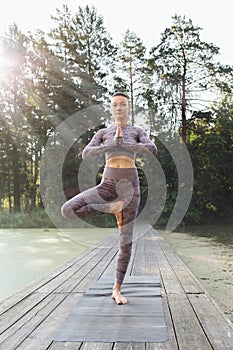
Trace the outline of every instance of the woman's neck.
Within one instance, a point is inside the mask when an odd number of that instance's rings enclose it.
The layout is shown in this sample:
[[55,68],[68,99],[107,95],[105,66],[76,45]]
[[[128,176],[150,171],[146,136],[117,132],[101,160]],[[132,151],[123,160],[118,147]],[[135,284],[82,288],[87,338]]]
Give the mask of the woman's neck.
[[121,126],[124,126],[128,125],[128,121],[117,121],[116,119],[115,124],[116,126],[119,122]]

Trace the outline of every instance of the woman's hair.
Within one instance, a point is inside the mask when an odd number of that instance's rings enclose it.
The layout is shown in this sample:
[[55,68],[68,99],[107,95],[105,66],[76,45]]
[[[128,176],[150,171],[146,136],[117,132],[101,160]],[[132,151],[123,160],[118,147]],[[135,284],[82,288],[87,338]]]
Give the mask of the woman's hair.
[[119,96],[123,96],[127,98],[129,100],[130,99],[127,93],[121,92],[122,91],[119,91],[115,92],[112,96],[112,97]]

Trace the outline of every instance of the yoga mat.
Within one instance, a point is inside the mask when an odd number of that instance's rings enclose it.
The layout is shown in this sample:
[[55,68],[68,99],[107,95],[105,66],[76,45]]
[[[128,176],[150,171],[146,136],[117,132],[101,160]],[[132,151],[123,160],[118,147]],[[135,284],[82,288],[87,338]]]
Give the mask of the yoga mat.
[[128,304],[122,305],[118,305],[111,298],[112,288],[114,280],[110,277],[103,277],[92,287],[83,296],[76,306],[57,330],[54,337],[54,341],[85,342],[163,342],[168,340],[167,328],[165,320],[160,289],[161,289],[160,278],[157,276],[130,276],[125,278],[122,288],[122,292],[129,300]]

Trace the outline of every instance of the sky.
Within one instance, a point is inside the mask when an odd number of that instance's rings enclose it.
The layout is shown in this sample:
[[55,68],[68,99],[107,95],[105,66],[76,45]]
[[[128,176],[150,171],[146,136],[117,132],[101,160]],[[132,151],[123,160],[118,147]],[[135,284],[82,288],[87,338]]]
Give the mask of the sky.
[[70,10],[75,13],[78,7],[87,5],[95,7],[98,15],[102,16],[104,20],[104,25],[111,36],[116,42],[120,42],[127,29],[135,33],[143,42],[145,46],[149,49],[159,43],[161,33],[173,23],[171,17],[177,14],[192,20],[193,24],[202,28],[201,35],[201,40],[217,45],[220,49],[219,61],[225,64],[233,65],[233,49],[232,45],[233,23],[233,0],[163,0],[159,1],[153,0],[116,0],[114,1],[108,0],[42,0],[38,1],[28,0],[9,0],[0,3],[0,35],[7,31],[11,24],[16,23],[20,29],[25,33],[34,31],[40,29],[46,32],[52,27],[54,23],[51,19],[51,15],[56,15],[56,8],[61,9],[63,5],[67,5]]

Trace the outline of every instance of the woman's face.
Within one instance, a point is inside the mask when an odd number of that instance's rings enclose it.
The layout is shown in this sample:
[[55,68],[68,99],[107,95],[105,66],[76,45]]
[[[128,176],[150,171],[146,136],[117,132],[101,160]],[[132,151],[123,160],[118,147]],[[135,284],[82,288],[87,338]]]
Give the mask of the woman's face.
[[110,108],[111,110],[111,112],[114,118],[117,122],[127,122],[129,113],[129,102],[127,98],[123,96],[119,95],[112,97],[112,99]]

